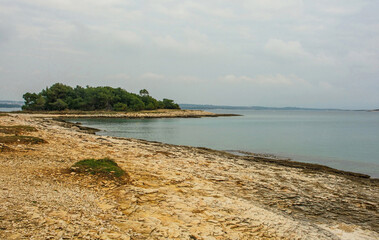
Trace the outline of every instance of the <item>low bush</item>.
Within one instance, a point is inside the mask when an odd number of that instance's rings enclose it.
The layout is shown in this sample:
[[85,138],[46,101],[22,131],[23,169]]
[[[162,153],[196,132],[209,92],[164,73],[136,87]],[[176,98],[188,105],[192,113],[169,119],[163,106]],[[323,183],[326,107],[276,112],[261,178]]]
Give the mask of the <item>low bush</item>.
[[119,178],[126,177],[127,173],[117,165],[117,163],[113,161],[114,160],[107,158],[103,158],[105,159],[85,159],[80,161],[76,163],[71,167],[71,171],[81,173],[91,173],[89,174],[104,176],[110,178]]

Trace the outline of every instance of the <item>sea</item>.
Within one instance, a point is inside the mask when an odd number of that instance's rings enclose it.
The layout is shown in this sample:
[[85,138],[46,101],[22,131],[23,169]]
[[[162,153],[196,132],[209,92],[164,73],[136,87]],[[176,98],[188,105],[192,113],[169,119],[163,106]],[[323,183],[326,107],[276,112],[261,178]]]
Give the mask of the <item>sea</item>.
[[17,107],[19,108],[0,108],[0,112],[8,112],[17,111],[21,111],[22,110],[21,107]]
[[101,135],[142,139],[180,145],[203,147],[234,152],[239,151],[274,155],[278,157],[295,161],[321,164],[342,170],[367,174],[375,178],[379,178],[379,112],[357,111],[333,111],[295,110],[291,111],[283,110],[230,110],[221,109],[217,110],[207,110],[217,113],[230,113],[243,115],[234,117],[198,118],[173,118],[151,119],[70,119],[74,122],[80,122],[86,126],[102,129],[96,134]]

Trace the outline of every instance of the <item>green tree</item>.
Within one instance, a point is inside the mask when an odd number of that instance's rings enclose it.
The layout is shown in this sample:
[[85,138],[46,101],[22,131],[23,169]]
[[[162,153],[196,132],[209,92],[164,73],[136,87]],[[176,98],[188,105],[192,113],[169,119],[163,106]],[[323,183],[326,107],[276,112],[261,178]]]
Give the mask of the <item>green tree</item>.
[[120,88],[104,87],[93,87],[87,86],[84,88],[78,85],[74,88],[60,83],[56,83],[50,87],[47,87],[39,93],[31,93],[27,92],[23,96],[25,103],[22,108],[25,110],[63,110],[67,109],[74,110],[105,110],[128,111],[138,111],[146,109],[151,110],[161,108],[176,109],[180,107],[172,100],[168,99],[163,99],[163,101],[157,101],[154,97],[149,96],[149,92],[145,89],[141,90],[139,95],[132,93]]
[[36,110],[45,110],[46,101],[45,98],[40,95],[36,100],[35,109]]
[[35,93],[30,93],[28,92],[24,94],[23,97],[25,101],[24,105],[22,107],[23,110],[33,110],[34,107],[36,103],[36,101],[38,97],[39,96]]
[[117,103],[113,106],[113,110],[116,111],[127,111],[128,107],[127,108],[127,104],[119,102]]
[[134,96],[131,100],[130,102],[131,104],[129,106],[131,110],[136,111],[144,110],[145,108],[144,102],[139,98]]
[[140,92],[140,96],[149,96],[149,92],[145,89],[141,89],[143,90],[140,90],[139,94]]
[[170,99],[166,99],[164,98],[162,102],[163,102],[163,107],[166,109],[180,109],[179,105],[175,103],[174,102],[174,101]]
[[[45,98],[46,102],[46,106],[45,106],[47,110],[57,110],[57,106],[61,107],[62,103],[61,101],[65,102],[67,105],[67,98],[70,97],[74,97],[75,94],[73,90],[70,86],[65,85],[61,83],[57,83],[48,88],[44,89],[40,94]],[[62,100],[58,102],[57,101],[58,99]]]
[[53,110],[60,110],[58,111],[64,110],[68,108],[68,104],[61,99],[56,99],[58,100],[53,103],[50,103],[50,108]]

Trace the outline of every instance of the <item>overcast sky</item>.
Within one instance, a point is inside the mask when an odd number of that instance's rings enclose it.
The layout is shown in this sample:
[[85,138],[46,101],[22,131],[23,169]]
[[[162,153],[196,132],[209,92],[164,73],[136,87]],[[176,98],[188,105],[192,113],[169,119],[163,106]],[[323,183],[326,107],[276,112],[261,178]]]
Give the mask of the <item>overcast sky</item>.
[[179,103],[230,105],[242,105],[320,107],[331,107],[352,109],[361,108],[379,108],[379,0],[209,0],[205,1],[163,0],[0,0],[0,100],[21,100],[24,92],[38,92],[43,88],[59,82],[73,86],[80,85],[121,87],[134,93],[145,87],[156,98],[170,98]]

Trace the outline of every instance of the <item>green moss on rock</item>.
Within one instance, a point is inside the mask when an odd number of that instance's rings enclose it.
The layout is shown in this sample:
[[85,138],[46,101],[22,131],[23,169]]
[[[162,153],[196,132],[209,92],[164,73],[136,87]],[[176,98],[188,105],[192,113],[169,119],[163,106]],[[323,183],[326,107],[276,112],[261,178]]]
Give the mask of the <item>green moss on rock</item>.
[[121,178],[126,176],[127,175],[125,171],[118,166],[116,162],[114,162],[114,160],[107,158],[103,158],[105,159],[85,159],[80,161],[76,163],[71,167],[71,171],[75,172],[84,173],[89,173],[91,174],[103,176],[111,178]]

